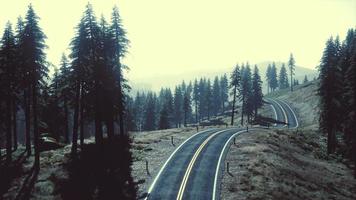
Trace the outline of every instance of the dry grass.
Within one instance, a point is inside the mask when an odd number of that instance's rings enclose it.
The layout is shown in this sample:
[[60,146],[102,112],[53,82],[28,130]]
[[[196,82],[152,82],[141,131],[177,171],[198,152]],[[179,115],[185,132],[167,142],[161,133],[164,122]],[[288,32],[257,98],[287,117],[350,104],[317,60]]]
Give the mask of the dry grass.
[[356,180],[352,178],[352,171],[343,164],[332,158],[328,158],[323,152],[325,152],[325,138],[321,137],[317,132],[304,130],[298,133],[290,131],[285,131],[261,130],[240,135],[236,140],[237,146],[232,145],[225,161],[230,163],[230,172],[234,176],[225,175],[222,182],[221,198],[238,200],[247,199],[351,199],[356,199]]

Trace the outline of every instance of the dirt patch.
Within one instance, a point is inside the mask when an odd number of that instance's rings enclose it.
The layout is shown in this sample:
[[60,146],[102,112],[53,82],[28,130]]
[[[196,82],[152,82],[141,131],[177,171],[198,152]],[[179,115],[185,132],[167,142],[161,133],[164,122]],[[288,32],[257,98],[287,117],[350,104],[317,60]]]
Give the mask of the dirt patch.
[[236,145],[231,145],[230,149],[225,162],[229,162],[230,168],[229,170],[230,174],[224,173],[223,179],[221,185],[221,199],[232,199],[236,200],[249,199],[337,199],[356,199],[356,181],[352,175],[352,170],[348,168],[336,158],[331,158],[324,154],[326,148],[325,139],[320,134],[315,131],[302,130],[297,131],[278,130],[280,131],[268,130],[262,130],[239,135],[236,141]]

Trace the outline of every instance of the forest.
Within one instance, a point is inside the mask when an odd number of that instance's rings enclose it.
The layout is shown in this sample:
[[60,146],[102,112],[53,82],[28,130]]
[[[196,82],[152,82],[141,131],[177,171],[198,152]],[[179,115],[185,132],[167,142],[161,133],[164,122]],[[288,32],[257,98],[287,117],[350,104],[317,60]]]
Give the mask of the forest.
[[[296,62],[292,52],[287,62],[278,71],[274,62],[268,65],[267,71],[261,73],[257,65],[251,65],[247,62],[237,64],[231,68],[231,72],[214,78],[198,77],[194,81],[184,80],[173,88],[162,87],[159,92],[151,91],[138,91],[132,95],[130,85],[125,73],[131,66],[126,66],[122,61],[129,51],[130,43],[123,25],[118,7],[113,7],[110,20],[96,17],[92,5],[88,3],[76,28],[76,32],[69,45],[70,54],[62,54],[60,66],[55,66],[46,60],[46,35],[39,25],[39,17],[30,3],[24,18],[19,17],[15,25],[8,22],[4,30],[0,45],[0,147],[5,150],[0,151],[0,195],[4,193],[10,181],[15,177],[16,169],[20,164],[14,154],[20,146],[24,146],[26,158],[34,156],[32,175],[35,179],[41,168],[41,152],[70,144],[71,150],[67,167],[71,178],[62,185],[62,198],[67,199],[90,199],[94,194],[100,199],[109,199],[114,196],[118,199],[137,199],[137,185],[131,176],[132,152],[130,151],[132,143],[131,132],[161,130],[174,128],[208,126],[212,121],[228,126],[242,126],[257,124],[260,108],[267,103],[264,99],[263,81],[267,87],[267,94],[280,90],[289,90],[293,92],[293,87],[310,82],[306,75],[303,81],[294,78]],[[339,37],[328,39],[319,67],[319,85],[318,94],[320,98],[320,131],[327,136],[327,154],[339,153],[356,162],[356,136],[355,132],[356,112],[356,31],[350,28],[345,39],[341,42]],[[46,147],[46,140],[53,140],[55,147]],[[93,137],[94,144],[84,142]],[[223,122],[221,118],[229,118],[229,123]],[[29,196],[26,192],[18,198]],[[52,68],[54,75],[49,75]]]

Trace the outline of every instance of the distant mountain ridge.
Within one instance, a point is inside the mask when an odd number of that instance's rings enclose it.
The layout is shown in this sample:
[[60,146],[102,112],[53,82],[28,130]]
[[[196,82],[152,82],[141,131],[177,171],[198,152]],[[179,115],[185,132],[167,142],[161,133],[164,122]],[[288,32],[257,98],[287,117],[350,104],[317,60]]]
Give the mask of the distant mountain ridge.
[[[181,83],[184,80],[187,84],[190,81],[204,77],[212,79],[216,76],[221,76],[226,73],[229,79],[230,74],[233,69],[233,66],[230,67],[218,68],[212,70],[206,71],[197,70],[185,71],[179,73],[163,75],[159,75],[154,77],[148,77],[141,79],[134,79],[130,80],[130,84],[132,88],[131,93],[135,93],[138,91],[159,91],[163,87],[168,87],[173,89],[176,85]],[[311,80],[318,75],[317,69],[315,70],[299,66],[296,66],[295,73],[295,78],[299,80],[300,82],[303,81],[305,75],[307,75],[308,79]],[[265,86],[265,76],[268,64],[272,64],[272,61],[267,61],[265,62],[256,63],[259,69],[260,75]],[[281,66],[283,62],[275,62],[277,69],[278,73]],[[251,70],[256,65],[250,63]],[[289,69],[286,62],[286,64],[288,75],[289,73]],[[287,78],[290,79],[290,77]]]

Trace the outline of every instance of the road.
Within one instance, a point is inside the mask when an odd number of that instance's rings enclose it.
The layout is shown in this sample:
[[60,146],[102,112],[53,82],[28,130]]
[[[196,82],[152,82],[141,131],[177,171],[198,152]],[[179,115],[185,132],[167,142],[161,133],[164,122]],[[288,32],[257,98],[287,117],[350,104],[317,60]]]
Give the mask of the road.
[[296,114],[289,104],[283,100],[269,98],[265,100],[271,104],[273,110],[274,110],[276,120],[286,123],[285,124],[277,124],[277,127],[281,127],[296,128],[300,125],[299,124]]
[[[231,128],[227,129],[211,129],[204,131],[198,133],[189,138],[176,149],[167,160],[153,181],[148,191],[147,199],[177,200],[188,199],[200,200],[216,199],[220,199],[220,181],[224,167],[224,161],[229,144],[233,141],[233,138],[237,135],[247,131],[247,128]],[[298,122],[295,114],[288,104],[282,101],[273,99],[268,99],[275,112],[275,116],[278,121],[282,121],[289,125],[290,129],[298,126]],[[276,126],[279,128],[286,127],[287,125],[282,124]],[[256,130],[256,128],[252,129],[249,130]]]

